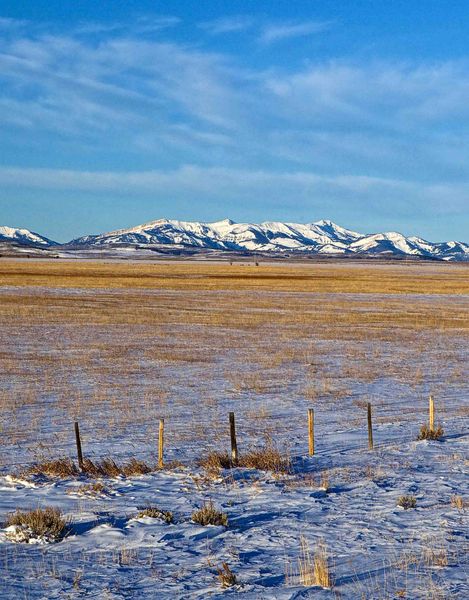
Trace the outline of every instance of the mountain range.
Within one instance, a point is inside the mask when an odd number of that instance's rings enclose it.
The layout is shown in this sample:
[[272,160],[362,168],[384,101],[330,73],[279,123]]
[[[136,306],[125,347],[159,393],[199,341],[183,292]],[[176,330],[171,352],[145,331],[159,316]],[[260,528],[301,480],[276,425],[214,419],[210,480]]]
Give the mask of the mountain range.
[[248,223],[236,223],[228,219],[211,223],[161,219],[131,228],[77,238],[65,244],[60,244],[36,233],[23,229],[0,227],[0,242],[31,248],[50,248],[60,252],[111,250],[115,252],[134,249],[166,253],[193,253],[199,251],[228,251],[238,253],[276,255],[328,255],[390,257],[409,257],[458,261],[469,261],[469,244],[455,241],[433,243],[415,236],[408,237],[396,232],[364,234],[346,229],[328,220],[323,220],[306,224],[280,222]]

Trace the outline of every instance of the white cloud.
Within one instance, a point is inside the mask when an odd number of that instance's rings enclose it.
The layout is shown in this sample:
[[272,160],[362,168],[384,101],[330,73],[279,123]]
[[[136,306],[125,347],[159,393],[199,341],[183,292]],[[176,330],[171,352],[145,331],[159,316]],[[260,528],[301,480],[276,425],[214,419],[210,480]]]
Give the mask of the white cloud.
[[292,38],[308,36],[326,31],[330,26],[329,22],[306,21],[308,22],[294,23],[274,24],[269,25],[264,28],[259,38],[262,43],[268,44]]
[[0,185],[4,188],[45,190],[50,191],[85,192],[97,195],[108,194],[142,197],[163,198],[167,201],[177,199],[202,205],[207,202],[219,202],[221,197],[226,202],[251,202],[261,198],[271,207],[282,201],[283,207],[294,206],[296,210],[303,207],[325,214],[325,206],[334,205],[335,209],[346,208],[349,212],[371,210],[375,214],[391,215],[396,218],[415,215],[423,201],[428,209],[437,214],[464,214],[469,196],[469,182],[456,183],[444,182],[433,184],[419,182],[359,175],[326,176],[304,171],[279,172],[215,167],[208,168],[192,165],[186,165],[172,170],[160,170],[123,172],[105,171],[77,171],[71,170],[0,167]]
[[254,25],[254,20],[252,17],[244,15],[237,15],[239,16],[226,17],[200,23],[199,27],[211,34],[216,35],[227,33],[232,33],[245,31]]

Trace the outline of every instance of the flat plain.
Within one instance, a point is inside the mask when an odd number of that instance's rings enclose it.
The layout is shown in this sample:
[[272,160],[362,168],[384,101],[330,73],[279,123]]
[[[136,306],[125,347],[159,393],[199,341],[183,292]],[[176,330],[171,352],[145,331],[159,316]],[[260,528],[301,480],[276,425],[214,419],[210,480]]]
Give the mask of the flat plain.
[[[12,511],[51,506],[61,510],[69,523],[66,537],[57,543],[15,544],[5,527],[0,533],[0,586],[4,598],[196,598],[238,596],[249,598],[344,598],[373,599],[468,598],[469,498],[469,265],[423,262],[251,263],[2,260],[0,264],[0,519],[4,522]],[[38,467],[56,459],[75,458],[74,421],[79,421],[84,455],[95,462],[111,457],[118,465],[135,459],[153,467],[148,474],[90,477],[84,474],[56,477]],[[228,413],[235,412],[240,457],[260,450],[280,458],[270,469],[214,464],[214,456],[230,450]],[[194,524],[192,513],[210,499],[228,517],[228,526]],[[428,396],[433,395],[437,423],[445,431],[439,440],[417,440],[421,426],[428,421]],[[158,419],[165,418],[165,468],[157,469]],[[315,455],[308,456],[307,409],[315,410]],[[322,586],[314,574],[315,557],[327,555],[328,583]],[[150,506],[173,512],[173,524],[139,513]],[[367,449],[367,403],[372,404],[374,449]],[[237,581],[221,577],[225,562]],[[404,508],[402,497],[415,499],[415,507]]]

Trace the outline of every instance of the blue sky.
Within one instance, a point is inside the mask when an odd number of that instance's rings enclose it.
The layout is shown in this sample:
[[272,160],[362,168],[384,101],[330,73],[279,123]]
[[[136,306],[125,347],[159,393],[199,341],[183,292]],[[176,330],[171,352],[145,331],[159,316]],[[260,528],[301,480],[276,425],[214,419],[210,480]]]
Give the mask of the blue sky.
[[327,218],[361,232],[396,230],[437,241],[450,238],[469,242],[469,26],[466,1],[280,0],[238,0],[106,2],[55,0],[26,2],[2,0],[0,11],[0,224],[27,227],[60,241],[165,217],[192,220],[216,220],[226,217],[239,221],[284,220],[306,222]]

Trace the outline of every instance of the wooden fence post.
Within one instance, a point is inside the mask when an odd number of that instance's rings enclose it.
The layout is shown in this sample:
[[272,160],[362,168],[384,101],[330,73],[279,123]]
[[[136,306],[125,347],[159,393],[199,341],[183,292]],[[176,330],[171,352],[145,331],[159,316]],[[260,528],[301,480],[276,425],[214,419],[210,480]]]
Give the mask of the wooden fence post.
[[371,451],[374,447],[373,442],[372,419],[372,414],[371,403],[367,403],[367,409],[368,431],[368,446]]
[[80,437],[79,425],[77,421],[76,420],[74,424],[76,443],[79,469],[82,470],[83,468],[83,458],[81,442]]
[[238,452],[236,436],[235,421],[235,417],[234,412],[230,412],[229,415],[230,430],[231,446],[231,457],[234,464],[238,464]]
[[308,408],[308,428],[309,450],[309,456],[313,456],[315,452],[314,429],[314,409],[310,408],[309,410]]
[[434,401],[432,396],[430,396],[429,399],[429,428],[432,433],[434,430]]
[[159,429],[158,452],[158,466],[159,468],[163,468],[164,464],[164,418],[160,418],[159,425]]

